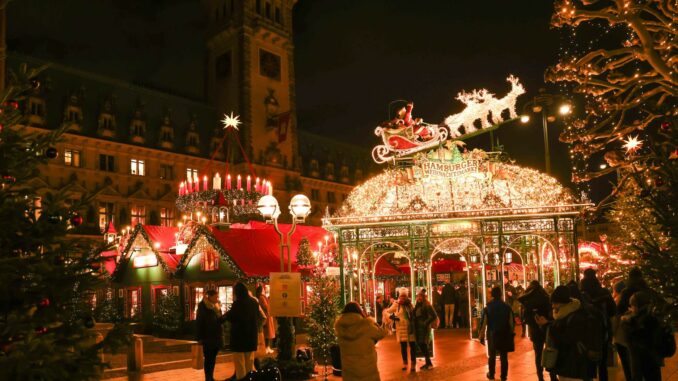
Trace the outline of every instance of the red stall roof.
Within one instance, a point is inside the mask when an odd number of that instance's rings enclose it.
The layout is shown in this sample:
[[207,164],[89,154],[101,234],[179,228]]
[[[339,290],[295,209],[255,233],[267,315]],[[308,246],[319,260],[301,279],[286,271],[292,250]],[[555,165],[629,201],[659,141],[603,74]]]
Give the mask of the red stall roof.
[[155,248],[155,244],[159,242],[160,246],[156,251],[163,252],[169,252],[171,247],[175,246],[176,238],[175,234],[179,231],[177,227],[170,227],[150,225],[143,225],[143,228],[146,233],[151,241],[151,246]]
[[[221,231],[213,228],[212,233],[221,246],[243,272],[247,276],[268,276],[270,272],[280,271],[279,244],[280,240],[272,225],[254,221],[244,225],[232,225],[228,231]],[[296,272],[296,255],[299,243],[303,237],[309,239],[311,250],[317,242],[324,242],[324,236],[330,233],[319,227],[297,225],[296,230],[291,239],[292,269]],[[292,226],[288,224],[278,224],[284,235]]]

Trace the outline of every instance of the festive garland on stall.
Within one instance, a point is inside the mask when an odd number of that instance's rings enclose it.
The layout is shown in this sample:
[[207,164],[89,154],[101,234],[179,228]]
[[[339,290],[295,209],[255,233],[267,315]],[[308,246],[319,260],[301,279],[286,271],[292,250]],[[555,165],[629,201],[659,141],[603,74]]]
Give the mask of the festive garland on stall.
[[131,260],[130,255],[130,249],[134,246],[141,246],[145,243],[140,241],[137,245],[137,239],[142,238],[156,257],[163,270],[171,277],[174,275],[158,251],[153,246],[152,241],[141,224],[137,224],[127,242],[115,270],[111,275],[111,279],[120,280],[119,278],[124,274],[124,271]]
[[199,245],[200,238],[204,237],[208,244],[215,248],[221,257],[232,269],[237,278],[248,278],[244,272],[233,260],[216,239],[210,230],[201,224],[195,229],[195,233],[192,240],[186,249],[185,253],[177,267],[176,273],[178,276],[182,276],[191,260],[193,256],[201,252],[204,247],[205,246]]

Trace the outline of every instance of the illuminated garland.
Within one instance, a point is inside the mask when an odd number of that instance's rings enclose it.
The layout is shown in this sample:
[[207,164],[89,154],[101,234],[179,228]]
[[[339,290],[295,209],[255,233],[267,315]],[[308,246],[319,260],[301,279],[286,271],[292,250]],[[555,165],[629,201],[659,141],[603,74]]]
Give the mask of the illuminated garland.
[[[209,207],[214,206],[221,192],[229,209],[229,214],[233,216],[253,215],[257,215],[257,202],[264,195],[256,191],[247,191],[244,189],[232,189],[214,190],[215,189],[189,193],[177,197],[176,204],[177,208],[183,213],[190,213],[198,211],[206,213],[205,206]],[[244,205],[241,203],[244,199]]]
[[451,213],[460,216],[509,215],[531,213],[573,211],[572,204],[577,202],[570,191],[561,186],[556,179],[533,169],[488,160],[482,151],[475,150],[465,154],[467,160],[481,158],[485,158],[476,170],[445,175],[431,174],[427,175],[417,174],[418,168],[414,167],[405,171],[413,171],[414,175],[403,176],[403,170],[389,169],[367,181],[353,190],[341,208],[331,219],[354,218],[362,218],[366,220],[392,220],[399,216],[418,218],[428,214],[432,217],[447,215]]
[[132,247],[147,247],[153,252],[164,272],[171,276],[173,275],[168,266],[158,251],[153,246],[152,241],[141,224],[135,225],[135,227],[128,240],[123,250],[116,268],[110,278],[119,281],[131,260],[130,256]]
[[[230,266],[237,278],[248,278],[244,272],[233,260],[210,231],[201,225],[196,228],[194,237],[187,248],[176,270],[177,275],[181,277],[185,271],[193,256],[204,252],[208,245],[212,246],[219,254],[222,259]],[[204,237],[204,241],[200,239]]]

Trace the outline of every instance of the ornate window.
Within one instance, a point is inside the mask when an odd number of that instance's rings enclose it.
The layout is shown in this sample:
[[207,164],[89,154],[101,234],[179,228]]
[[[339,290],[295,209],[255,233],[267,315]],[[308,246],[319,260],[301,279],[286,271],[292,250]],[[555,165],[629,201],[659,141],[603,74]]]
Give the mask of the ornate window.
[[99,202],[99,208],[98,212],[99,216],[99,226],[101,231],[104,231],[108,225],[112,220],[114,215],[115,209],[114,203],[110,202]]
[[[281,60],[280,56],[262,49],[259,49],[259,66],[260,74],[271,79],[277,80],[281,80]],[[270,4],[267,3],[267,8],[270,8]]]
[[71,149],[65,149],[64,152],[64,164],[68,166],[76,167],[80,167],[80,151]]
[[174,212],[173,208],[161,208],[160,210],[160,214],[161,226],[170,227],[174,225]]
[[173,180],[173,166],[168,164],[161,164],[160,167],[160,178],[166,180]]
[[99,169],[103,171],[114,172],[115,170],[115,157],[111,155],[100,154],[99,157],[100,158],[99,163]]
[[138,176],[145,176],[145,161],[143,160],[135,159],[131,159],[130,162],[130,174]]
[[146,209],[144,205],[133,205],[131,209],[131,223],[133,226],[139,224],[145,224],[146,213]]

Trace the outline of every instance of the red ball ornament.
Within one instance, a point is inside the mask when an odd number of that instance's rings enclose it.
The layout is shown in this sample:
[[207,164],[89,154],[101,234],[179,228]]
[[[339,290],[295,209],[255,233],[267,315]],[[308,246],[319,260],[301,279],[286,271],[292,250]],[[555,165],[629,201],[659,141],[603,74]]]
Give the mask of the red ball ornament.
[[75,227],[76,227],[80,226],[83,222],[83,217],[77,214],[73,216],[72,216],[70,220],[71,225]]
[[50,300],[47,298],[45,298],[41,300],[40,301],[38,304],[39,306],[45,308],[43,307],[48,307],[50,304]]
[[665,131],[669,129],[670,125],[670,123],[668,122],[662,122],[660,126],[662,131]]
[[50,159],[56,159],[58,156],[58,151],[57,149],[53,147],[48,147],[45,152],[45,156]]
[[45,327],[37,327],[35,330],[35,332],[39,334],[43,334],[47,333],[48,329]]

